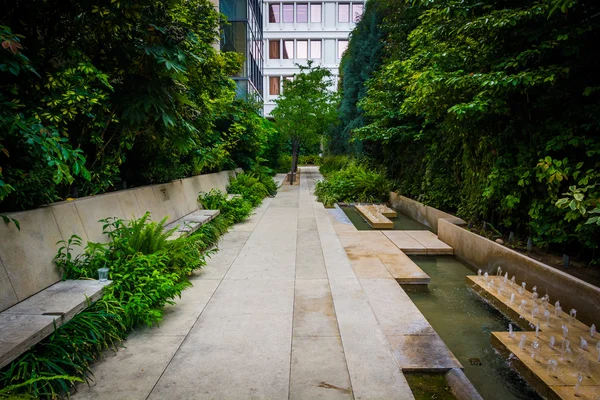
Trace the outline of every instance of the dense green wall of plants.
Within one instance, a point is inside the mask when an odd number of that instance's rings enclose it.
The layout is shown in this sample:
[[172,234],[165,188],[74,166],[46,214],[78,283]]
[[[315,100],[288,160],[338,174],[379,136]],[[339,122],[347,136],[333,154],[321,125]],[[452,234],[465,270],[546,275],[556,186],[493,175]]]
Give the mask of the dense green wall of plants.
[[[346,82],[365,80],[347,67],[357,60],[353,48],[359,49],[371,42],[373,34],[357,34],[371,29],[373,17],[363,19],[353,35],[345,59],[343,105],[353,111],[341,113],[342,130],[351,130],[353,140],[361,141],[367,154],[385,166],[390,176],[396,179],[400,193],[436,207],[456,213],[468,220],[486,220],[502,230],[513,230],[524,236],[531,235],[537,245],[591,258],[600,240],[599,212],[600,184],[600,56],[597,49],[600,32],[600,4],[592,1],[464,1],[406,2],[402,0],[382,0],[375,9],[371,1],[366,9],[377,12],[381,21],[378,26],[385,40],[381,58],[372,60],[366,71],[378,66],[360,90],[366,90],[366,96],[356,96],[356,89],[347,87]],[[348,114],[364,115],[363,125],[358,128]]]
[[234,100],[234,83],[228,77],[240,69],[241,59],[237,53],[222,53],[213,48],[219,37],[220,15],[208,0],[139,1],[121,0],[106,1],[34,0],[7,2],[0,16],[0,183],[0,212],[26,209],[75,195],[83,196],[135,185],[164,182],[192,175],[240,166],[246,168],[252,165],[261,154],[273,130],[257,114],[258,105]]

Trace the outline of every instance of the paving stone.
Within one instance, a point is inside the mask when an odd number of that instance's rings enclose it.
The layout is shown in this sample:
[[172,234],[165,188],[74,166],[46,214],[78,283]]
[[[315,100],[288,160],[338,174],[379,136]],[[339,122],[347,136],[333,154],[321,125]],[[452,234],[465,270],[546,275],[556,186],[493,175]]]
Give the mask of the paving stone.
[[252,398],[279,399],[288,398],[293,304],[293,280],[272,280],[224,280],[217,290],[203,313],[150,395],[149,399],[239,399]]
[[140,334],[149,333],[163,335],[187,335],[213,295],[220,282],[216,280],[201,279],[193,282],[194,286],[184,291],[181,297],[176,299],[176,304],[172,305],[167,305],[164,309],[163,320],[156,326],[150,327],[146,327],[139,329]]
[[453,254],[453,249],[448,245],[437,238],[437,235],[429,231],[421,230],[423,231],[404,231],[409,235],[419,242],[426,248],[427,254],[435,255],[444,254]]
[[439,337],[436,333],[431,335],[418,335],[388,336],[388,339],[394,351],[394,355],[398,363],[403,370],[410,371],[446,371],[453,368],[462,368],[462,366]]
[[294,315],[293,333],[294,337],[309,336],[339,336],[339,332],[328,280],[326,279],[316,279],[314,280],[296,280],[295,286]]
[[372,309],[383,331],[386,336],[415,335],[434,334],[435,332],[427,320],[396,281],[392,280],[361,280],[361,285],[367,296]]
[[312,279],[327,278],[327,274],[318,231],[309,230],[305,231],[299,229],[297,236],[296,263],[296,270],[295,274],[296,279]]
[[356,279],[345,279],[341,280],[330,280],[333,299],[353,390],[356,399],[390,399],[394,398],[407,399],[414,399],[412,393],[395,359],[387,339],[381,330],[372,311],[367,298]]
[[353,399],[351,386],[341,341],[339,337],[294,337],[292,347],[292,361],[290,377],[290,393],[289,398],[294,400],[315,399]]
[[90,383],[90,388],[85,383],[77,386],[78,391],[72,397],[78,400],[90,399],[123,400],[142,400],[147,398],[159,378],[171,360],[184,339],[183,335],[150,335],[134,332],[124,343],[125,348],[120,348],[118,352],[106,351],[104,354],[105,358],[92,366],[93,377],[94,381]]
[[401,250],[407,254],[426,254],[426,248],[414,238],[404,231],[392,230],[383,232],[384,235],[388,238]]

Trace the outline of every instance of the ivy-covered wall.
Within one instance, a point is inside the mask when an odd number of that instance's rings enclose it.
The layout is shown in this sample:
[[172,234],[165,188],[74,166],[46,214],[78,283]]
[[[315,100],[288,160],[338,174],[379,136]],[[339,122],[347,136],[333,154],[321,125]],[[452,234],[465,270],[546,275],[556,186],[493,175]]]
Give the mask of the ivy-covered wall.
[[[407,2],[400,0],[368,2],[364,18],[353,35],[343,62],[343,98],[340,109],[341,126],[331,139],[330,143],[345,142],[347,136],[362,144],[365,153],[384,165],[402,194],[476,222],[486,220],[502,231],[514,230],[523,237],[531,235],[536,245],[591,259],[597,258],[595,250],[600,242],[600,109],[600,54],[597,50],[597,39],[600,35],[600,5],[592,1],[465,1]],[[382,38],[383,49],[378,56],[365,62],[363,48],[372,44],[375,36]],[[366,64],[362,71],[350,68],[357,60]],[[373,32],[373,21],[378,21],[377,34]],[[360,115],[363,120],[352,119],[347,115]]]

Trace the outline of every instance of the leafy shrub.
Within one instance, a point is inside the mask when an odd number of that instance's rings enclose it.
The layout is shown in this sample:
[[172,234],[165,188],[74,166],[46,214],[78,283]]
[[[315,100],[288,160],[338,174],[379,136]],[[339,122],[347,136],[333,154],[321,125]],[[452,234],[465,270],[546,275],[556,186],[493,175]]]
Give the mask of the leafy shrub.
[[339,171],[330,173],[329,177],[325,180],[317,182],[315,193],[319,201],[323,202],[324,206],[331,206],[337,202],[376,202],[385,201],[389,196],[392,184],[381,172],[371,169],[363,164],[351,163],[345,168]]
[[260,176],[250,172],[246,173],[240,173],[234,178],[230,178],[230,183],[227,190],[232,194],[240,194],[243,198],[249,200],[253,206],[259,205],[264,197],[275,194],[277,190],[277,185],[270,176]]
[[298,164],[301,165],[320,165],[322,160],[322,158],[318,155],[300,155],[299,157]]
[[289,172],[291,168],[292,158],[290,154],[286,154],[279,156],[279,157],[277,161],[277,172],[281,173],[285,173]]
[[220,210],[221,214],[230,218],[234,223],[242,221],[251,215],[253,208],[251,202],[241,197],[235,197],[228,199],[227,193],[224,193],[217,189],[213,189],[207,193],[200,193],[198,200],[205,209]]
[[351,157],[344,155],[331,155],[329,156],[325,156],[321,161],[319,170],[322,175],[326,177],[333,172],[338,171],[346,167],[351,164],[353,159]]
[[75,279],[96,277],[98,268],[109,267],[109,279],[113,281],[112,285],[105,289],[103,299],[110,300],[117,300],[123,307],[122,320],[129,329],[141,323],[151,325],[162,319],[162,308],[167,304],[173,304],[172,299],[180,295],[182,291],[190,285],[186,277],[194,270],[202,267],[205,263],[204,257],[200,252],[193,236],[180,238],[176,240],[167,240],[174,230],[163,230],[166,218],[159,222],[149,222],[150,214],[146,213],[142,218],[126,222],[117,218],[102,219],[104,233],[111,239],[108,244],[88,243],[84,252],[75,258],[70,255],[73,245],[80,244],[76,236],[59,249],[56,261],[65,278]]

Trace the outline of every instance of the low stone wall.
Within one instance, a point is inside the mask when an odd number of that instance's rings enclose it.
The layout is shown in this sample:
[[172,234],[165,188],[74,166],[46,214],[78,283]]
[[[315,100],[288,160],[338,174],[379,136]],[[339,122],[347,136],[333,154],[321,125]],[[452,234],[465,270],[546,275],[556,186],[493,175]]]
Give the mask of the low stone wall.
[[518,282],[526,281],[529,289],[536,285],[541,296],[548,293],[553,303],[559,299],[563,309],[568,313],[571,308],[576,308],[578,319],[589,325],[593,324],[600,325],[600,288],[587,283],[564,272],[546,265],[518,252],[469,231],[459,225],[466,225],[464,220],[393,192],[390,192],[390,202],[395,209],[429,227],[437,233],[439,239],[453,248],[456,256],[477,269],[487,272],[491,275],[495,274],[498,266],[510,276],[515,276]]
[[152,219],[157,221],[168,216],[167,223],[178,219],[198,208],[197,199],[198,193],[202,191],[207,192],[215,187],[225,192],[230,176],[236,175],[237,170],[196,176],[164,184],[148,186],[67,201],[28,211],[10,213],[9,216],[19,221],[20,231],[12,224],[0,223],[0,311],[5,309],[44,289],[60,280],[59,272],[52,261],[58,249],[57,241],[66,240],[75,233],[84,241],[105,242],[109,239],[102,233],[102,225],[98,220],[110,217],[118,217],[123,219],[138,218],[148,211],[152,213]]
[[431,207],[425,205],[419,202],[398,194],[394,192],[390,192],[390,203],[395,209],[417,221],[428,227],[437,233],[438,231],[438,221],[440,218],[451,220],[456,224],[467,224],[463,220],[452,215]]
[[475,267],[491,275],[495,274],[498,266],[511,277],[515,275],[518,282],[526,281],[528,290],[536,285],[541,296],[547,293],[550,297],[552,303],[559,299],[563,309],[568,313],[571,308],[577,309],[577,318],[588,325],[600,323],[600,288],[587,283],[564,272],[537,261],[511,249],[473,233],[444,219],[440,219],[438,227],[438,238],[452,247],[455,255]]

